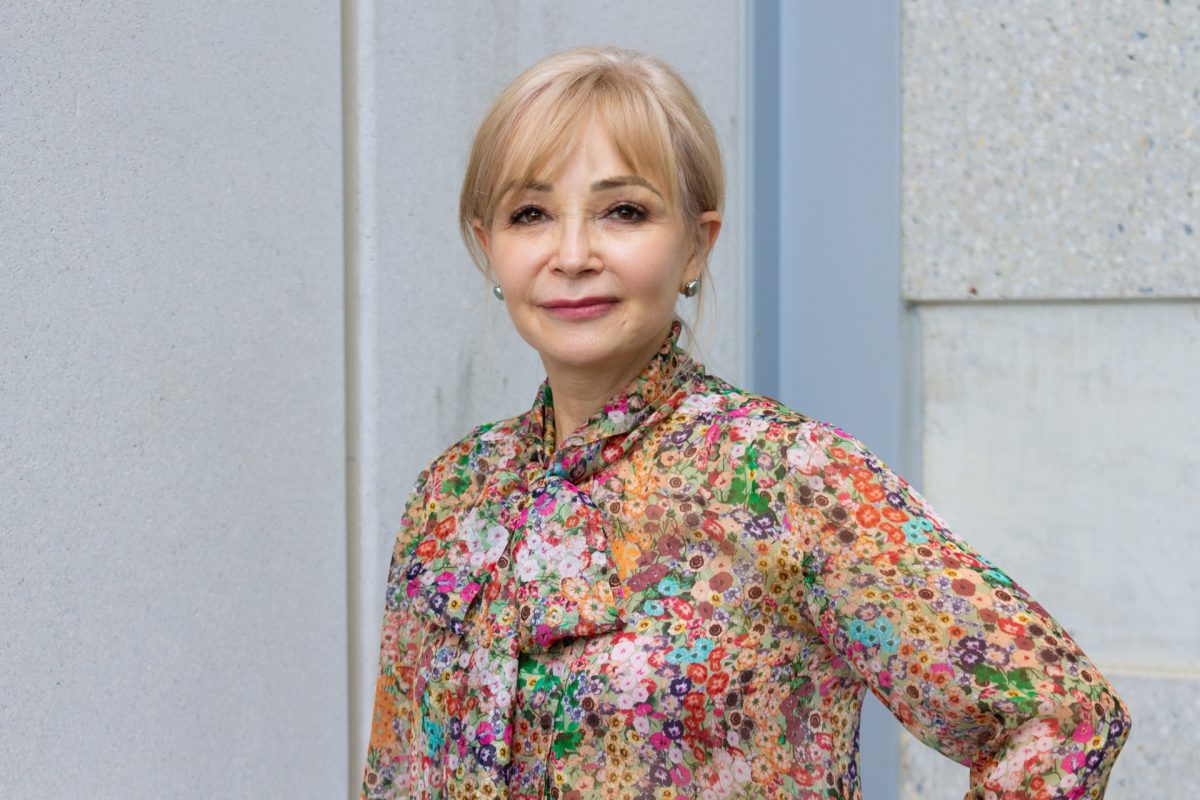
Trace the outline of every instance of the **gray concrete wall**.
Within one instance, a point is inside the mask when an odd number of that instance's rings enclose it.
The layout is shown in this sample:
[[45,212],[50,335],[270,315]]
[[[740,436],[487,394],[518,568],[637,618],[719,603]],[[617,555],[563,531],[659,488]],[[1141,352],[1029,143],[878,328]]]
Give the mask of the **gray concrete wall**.
[[0,796],[128,798],[332,797],[344,791],[346,764],[345,572],[341,193],[338,8],[330,3],[265,2],[215,13],[209,4],[8,2],[0,9],[0,517]]
[[458,240],[456,216],[458,191],[471,137],[488,104],[505,84],[540,57],[570,47],[595,44],[630,47],[659,55],[677,68],[694,88],[715,124],[726,157],[729,185],[726,224],[710,262],[716,288],[700,333],[699,355],[713,371],[735,382],[743,377],[741,201],[744,5],[720,0],[655,2],[624,0],[597,5],[555,3],[548,0],[478,0],[453,5],[361,3],[356,27],[357,140],[362,208],[356,233],[363,302],[358,318],[360,394],[353,408],[358,418],[361,474],[354,480],[353,501],[361,513],[355,524],[358,575],[352,708],[353,753],[365,753],[386,571],[402,504],[418,469],[476,424],[527,409],[544,374],[534,352],[520,339]]
[[420,467],[474,424],[518,412],[532,402],[542,371],[456,240],[455,198],[470,134],[485,105],[507,80],[544,53],[579,44],[620,44],[659,53],[691,79],[717,126],[730,167],[729,220],[712,262],[717,287],[700,353],[716,372],[741,379],[741,182],[743,3],[560,4],[527,0],[425,4],[346,1],[224,6],[199,3],[6,3],[0,10],[0,633],[0,797],[197,798],[358,796],[387,564],[403,501]]
[[[1005,567],[1056,615],[1116,686],[1131,708],[1134,730],[1109,784],[1109,798],[1191,797],[1200,781],[1194,754],[1200,750],[1200,584],[1188,570],[1199,530],[1194,513],[1200,477],[1200,231],[1200,8],[1178,3],[1085,4],[1061,0],[1000,5],[909,0],[903,4],[902,284],[917,319],[923,423],[923,492],[968,540]],[[902,798],[960,799],[968,786],[965,770],[910,739],[902,740]]]

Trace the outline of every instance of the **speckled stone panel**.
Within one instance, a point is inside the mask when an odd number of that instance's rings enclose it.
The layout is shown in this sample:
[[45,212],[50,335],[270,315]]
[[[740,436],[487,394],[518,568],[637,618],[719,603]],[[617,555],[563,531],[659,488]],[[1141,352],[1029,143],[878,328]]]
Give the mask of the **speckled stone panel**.
[[235,4],[5,0],[0,12],[0,799],[335,798],[345,796],[347,751],[343,254],[339,15],[336,3],[288,0]]
[[[1200,764],[1194,756],[1200,751],[1200,675],[1159,675],[1128,673],[1110,670],[1105,674],[1130,708],[1133,722],[1130,736],[1110,776],[1105,800],[1145,800],[1149,798],[1191,798],[1200,784]],[[940,755],[911,736],[901,739],[901,800],[961,800],[969,787],[969,769]]]
[[1188,670],[1200,668],[1200,583],[1191,564],[1200,532],[1194,505],[1200,494],[1200,357],[1200,303],[1191,300],[1134,303],[944,304],[919,308],[923,342],[923,491],[957,532],[1006,570],[1048,608],[1095,661],[1135,668]]
[[1200,4],[1157,0],[1102,4],[1064,0],[1000,3],[906,0],[903,5],[902,217],[903,293],[909,299],[1200,297]]

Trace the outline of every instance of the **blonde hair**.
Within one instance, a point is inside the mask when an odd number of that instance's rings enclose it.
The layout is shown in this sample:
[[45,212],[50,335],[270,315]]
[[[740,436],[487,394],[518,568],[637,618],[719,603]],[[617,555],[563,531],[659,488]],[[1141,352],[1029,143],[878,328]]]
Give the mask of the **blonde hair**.
[[475,219],[488,228],[503,197],[513,188],[538,178],[537,171],[552,175],[573,150],[575,144],[594,116],[605,125],[623,159],[636,171],[665,188],[664,195],[673,208],[681,208],[685,220],[692,224],[705,212],[724,209],[724,173],[719,145],[713,127],[692,91],[674,70],[656,58],[633,51],[609,47],[573,49],[546,57],[523,72],[503,90],[481,122],[472,144],[460,196],[460,232],[476,266],[488,276],[487,258],[472,233]]

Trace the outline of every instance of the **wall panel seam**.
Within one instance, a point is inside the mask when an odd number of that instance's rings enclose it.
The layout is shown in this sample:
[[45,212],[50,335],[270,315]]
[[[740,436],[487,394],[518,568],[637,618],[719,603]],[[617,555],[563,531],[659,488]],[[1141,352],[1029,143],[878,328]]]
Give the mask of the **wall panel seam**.
[[373,305],[371,291],[376,261],[373,250],[374,201],[369,170],[363,166],[372,149],[370,134],[372,48],[369,34],[373,21],[371,0],[341,0],[341,52],[344,285],[345,410],[346,508],[346,700],[347,704],[346,759],[347,797],[358,798],[360,786],[359,762],[366,749],[362,710],[367,689],[360,673],[370,649],[367,642],[373,631],[365,629],[364,612],[373,606],[366,594],[374,564],[368,533],[371,529],[371,430],[375,428],[367,402],[374,394],[371,383]]

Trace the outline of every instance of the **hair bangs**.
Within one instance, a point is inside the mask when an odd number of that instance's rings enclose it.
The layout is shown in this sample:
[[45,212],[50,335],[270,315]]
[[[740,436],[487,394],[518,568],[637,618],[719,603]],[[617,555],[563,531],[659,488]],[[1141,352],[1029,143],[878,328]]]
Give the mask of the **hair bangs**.
[[635,88],[616,84],[598,99],[596,114],[599,120],[606,128],[619,154],[636,174],[652,181],[673,208],[679,204],[681,180],[673,147],[669,120],[660,105],[646,93]]
[[[601,76],[590,76],[562,87],[547,86],[527,97],[512,113],[510,129],[495,141],[498,157],[491,162],[499,168],[495,176],[484,176],[483,184],[492,186],[492,194],[483,199],[482,207],[493,213],[508,193],[534,182],[543,182],[556,173],[570,156],[592,122],[598,122],[606,128],[619,154],[634,173],[650,180],[673,206],[678,201],[679,183],[667,117],[654,101],[644,93],[605,79]],[[484,223],[491,224],[490,212]]]

